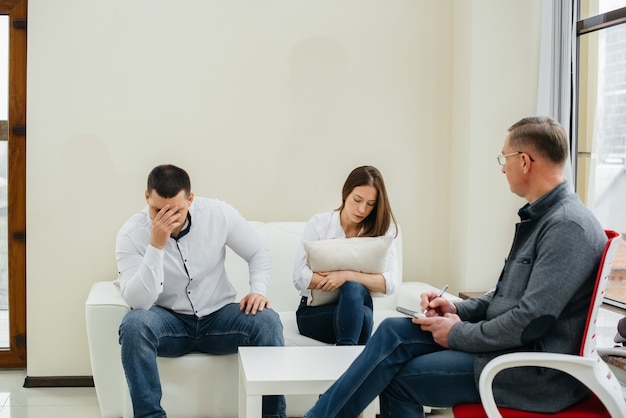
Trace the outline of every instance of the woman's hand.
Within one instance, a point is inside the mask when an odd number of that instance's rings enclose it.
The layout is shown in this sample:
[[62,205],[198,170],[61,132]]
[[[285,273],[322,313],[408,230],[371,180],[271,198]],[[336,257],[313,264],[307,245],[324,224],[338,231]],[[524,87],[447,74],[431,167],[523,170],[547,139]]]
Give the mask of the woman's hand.
[[339,271],[325,272],[316,273],[321,277],[314,289],[326,291],[331,291],[335,290],[339,288],[347,281],[348,281],[349,277],[352,272],[347,270]]
[[308,288],[311,289],[327,291],[332,291],[338,289],[347,281],[351,281],[359,283],[363,285],[371,292],[384,294],[386,291],[386,283],[382,274],[378,274],[362,273],[350,270],[337,270],[339,271],[323,272],[314,272],[311,282]]

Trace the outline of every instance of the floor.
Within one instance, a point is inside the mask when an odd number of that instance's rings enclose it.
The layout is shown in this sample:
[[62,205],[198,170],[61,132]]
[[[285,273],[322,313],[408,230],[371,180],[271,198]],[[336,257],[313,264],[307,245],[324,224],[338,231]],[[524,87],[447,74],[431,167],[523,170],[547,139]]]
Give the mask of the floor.
[[[94,388],[22,388],[26,374],[25,370],[1,370],[0,375],[0,418],[101,418]],[[438,418],[452,418],[453,416],[450,410],[435,410],[427,417]]]
[[[0,370],[0,418],[101,418],[94,388],[22,388],[26,375],[26,370]],[[603,347],[612,346],[617,322],[623,315],[603,308],[597,322],[598,346]],[[453,418],[450,408],[444,410],[433,410],[427,418]]]
[[[101,418],[94,388],[22,388],[26,374],[25,370],[1,370],[0,375],[0,418]],[[435,410],[427,417],[438,418],[453,418],[451,410]]]
[[0,375],[0,418],[101,418],[98,404],[94,388],[23,388],[26,372],[25,370],[1,370]]

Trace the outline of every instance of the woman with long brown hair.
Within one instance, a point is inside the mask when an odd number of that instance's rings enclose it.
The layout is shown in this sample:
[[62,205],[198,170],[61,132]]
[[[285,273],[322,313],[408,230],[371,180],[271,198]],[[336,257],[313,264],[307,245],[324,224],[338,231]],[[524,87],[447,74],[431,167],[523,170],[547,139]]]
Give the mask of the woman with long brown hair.
[[[342,187],[342,203],[338,209],[314,215],[307,223],[304,230],[302,244],[297,253],[294,269],[294,285],[300,290],[301,300],[296,314],[298,327],[301,334],[320,341],[340,345],[350,345],[365,344],[371,335],[373,324],[373,304],[371,293],[387,295],[395,293],[397,286],[397,259],[393,239],[397,234],[397,224],[391,209],[384,182],[379,170],[371,166],[356,167],[350,174]],[[334,269],[330,271],[315,271],[308,261],[306,247],[308,243],[325,240],[342,240],[348,245],[357,244],[352,238],[387,237],[382,271],[364,272],[351,269]],[[316,293],[321,295],[334,293],[336,298],[322,304],[312,303]]]

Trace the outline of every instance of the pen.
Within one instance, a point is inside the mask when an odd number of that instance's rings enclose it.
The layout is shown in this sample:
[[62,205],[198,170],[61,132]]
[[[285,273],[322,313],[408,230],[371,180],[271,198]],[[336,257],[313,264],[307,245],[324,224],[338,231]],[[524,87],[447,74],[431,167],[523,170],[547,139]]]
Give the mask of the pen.
[[[448,288],[448,284],[447,284],[443,286],[443,287],[439,292],[436,297],[437,298],[438,298],[442,297]],[[423,312],[425,314],[429,309],[430,308],[426,308]]]
[[438,298],[443,296],[444,294],[448,288],[448,284],[446,284],[440,291],[437,296]]

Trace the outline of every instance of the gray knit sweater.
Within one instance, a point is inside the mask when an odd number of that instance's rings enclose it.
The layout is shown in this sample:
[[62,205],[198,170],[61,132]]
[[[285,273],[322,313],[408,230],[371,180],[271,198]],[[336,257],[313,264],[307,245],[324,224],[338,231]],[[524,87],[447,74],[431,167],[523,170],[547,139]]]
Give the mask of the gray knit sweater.
[[[591,212],[582,204],[577,195],[569,192],[566,183],[562,183],[531,205],[527,204],[518,211],[521,221],[516,226],[515,238],[495,290],[484,296],[456,303],[459,315],[463,322],[454,325],[449,336],[449,348],[476,353],[475,364],[476,382],[487,362],[500,354],[519,351],[549,352],[579,354],[588,309],[603,248],[607,240],[601,225]],[[494,380],[494,393],[497,405],[538,412],[557,412],[582,399],[588,392],[584,386],[564,373],[549,369],[526,367],[502,371]]]

